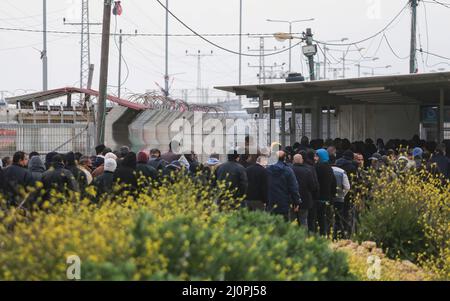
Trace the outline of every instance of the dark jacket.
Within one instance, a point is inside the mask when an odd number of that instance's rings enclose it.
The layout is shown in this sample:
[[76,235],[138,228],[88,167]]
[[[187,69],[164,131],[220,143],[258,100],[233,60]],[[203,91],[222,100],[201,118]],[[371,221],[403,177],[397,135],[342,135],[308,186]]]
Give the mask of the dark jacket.
[[298,184],[293,171],[286,163],[279,161],[275,164],[271,165],[267,168],[269,179],[269,196],[268,209],[276,213],[280,213],[284,214],[289,212],[290,204],[300,205],[301,201]]
[[318,184],[317,177],[315,173],[313,173],[310,167],[304,164],[294,164],[292,167],[299,186],[299,190],[300,196],[302,200],[302,204],[300,206],[301,209],[311,209],[314,204],[314,197],[319,189]]
[[430,161],[432,164],[436,164],[437,170],[433,170],[437,172],[438,172],[447,178],[450,178],[450,163],[449,158],[448,158],[442,154],[438,153],[434,153]]
[[337,160],[335,165],[345,171],[348,177],[351,184],[351,186],[358,172],[358,165],[354,160],[350,160],[347,158],[341,158]]
[[180,159],[181,155],[173,153],[172,150],[161,155],[161,159],[169,163]]
[[122,159],[121,163],[118,167],[114,173],[113,179],[114,183],[129,185],[131,189],[135,189],[138,187],[137,180],[137,174],[136,169],[137,165],[136,158],[136,153],[130,152]]
[[43,173],[46,171],[45,166],[43,162],[39,156],[35,156],[31,158],[28,165],[29,166],[29,170],[31,173],[34,181],[41,181]]
[[66,187],[70,190],[80,192],[78,184],[75,179],[74,175],[69,170],[65,169],[63,164],[58,163],[54,163],[52,167],[42,175],[42,182],[46,191],[50,191],[52,188],[60,192],[64,192]]
[[5,194],[6,180],[4,176],[4,172],[0,167],[0,194]]
[[246,171],[244,167],[237,162],[233,161],[229,161],[217,167],[216,174],[216,181],[225,181],[228,185],[227,187],[231,190],[235,190],[235,197],[241,197],[245,195],[247,191],[248,185],[248,180]]
[[153,181],[157,179],[158,175],[158,171],[152,166],[150,164],[142,163],[138,163],[136,167],[136,170],[138,173],[139,178],[141,176],[145,177],[147,179],[153,180]]
[[160,158],[150,158],[150,161],[149,159],[148,164],[154,168],[159,172],[160,171],[164,172],[165,167],[169,164],[168,162]]
[[104,171],[103,174],[94,179],[93,184],[97,189],[97,195],[99,196],[105,193],[110,193],[113,191],[113,187],[114,181],[113,182],[114,174],[115,173],[108,171]]
[[262,166],[255,163],[246,168],[247,177],[248,179],[247,200],[252,201],[261,201],[266,204],[268,200],[268,188],[269,184],[268,179],[268,173],[266,169]]
[[33,177],[30,171],[25,167],[19,165],[13,164],[4,169],[5,185],[6,192],[11,196],[18,196],[18,192],[21,187],[25,187],[34,185]]
[[337,193],[337,185],[335,176],[333,171],[331,167],[328,163],[318,163],[316,166],[316,170],[319,183],[319,201],[332,201]]

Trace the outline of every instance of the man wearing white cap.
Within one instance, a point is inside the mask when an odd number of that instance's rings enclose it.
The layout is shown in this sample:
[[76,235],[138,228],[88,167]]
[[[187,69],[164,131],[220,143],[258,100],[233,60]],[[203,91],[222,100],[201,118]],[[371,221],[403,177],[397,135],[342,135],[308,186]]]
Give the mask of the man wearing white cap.
[[104,162],[104,170],[103,174],[94,179],[93,185],[97,188],[97,195],[100,196],[105,193],[109,193],[112,192],[113,186],[113,174],[117,167],[117,163],[115,159],[111,158],[106,158]]

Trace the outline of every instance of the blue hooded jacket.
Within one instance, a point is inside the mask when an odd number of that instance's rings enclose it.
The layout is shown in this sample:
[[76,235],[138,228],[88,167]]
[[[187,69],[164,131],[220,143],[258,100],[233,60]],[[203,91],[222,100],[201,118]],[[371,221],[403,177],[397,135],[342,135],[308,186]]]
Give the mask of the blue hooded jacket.
[[319,162],[322,163],[328,163],[329,161],[329,155],[327,150],[323,149],[320,149],[316,151],[317,154],[319,158]]

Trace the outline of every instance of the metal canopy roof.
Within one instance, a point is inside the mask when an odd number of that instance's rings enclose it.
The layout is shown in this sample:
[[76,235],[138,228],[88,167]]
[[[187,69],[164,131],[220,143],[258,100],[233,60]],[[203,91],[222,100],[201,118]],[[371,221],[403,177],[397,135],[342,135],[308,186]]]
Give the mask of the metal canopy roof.
[[331,105],[348,104],[414,104],[431,105],[438,104],[440,99],[440,89],[444,90],[445,103],[450,103],[450,72],[444,72],[442,73],[410,74],[403,75],[385,76],[331,80],[322,80],[307,82],[298,82],[269,84],[230,86],[214,87],[217,89],[234,93],[237,95],[244,95],[250,98],[261,97],[275,101],[300,101],[309,102],[314,99],[321,100]]
[[[45,91],[29,94],[8,98],[5,99],[8,104],[27,103],[38,103],[43,102],[65,96],[69,94],[76,94],[74,93],[86,94],[95,97],[99,97],[99,92],[94,90],[88,89],[83,89],[70,87],[63,88]],[[145,110],[149,108],[148,106],[142,104],[136,103],[113,96],[107,95],[108,100],[122,106],[127,107],[131,109],[138,110]]]

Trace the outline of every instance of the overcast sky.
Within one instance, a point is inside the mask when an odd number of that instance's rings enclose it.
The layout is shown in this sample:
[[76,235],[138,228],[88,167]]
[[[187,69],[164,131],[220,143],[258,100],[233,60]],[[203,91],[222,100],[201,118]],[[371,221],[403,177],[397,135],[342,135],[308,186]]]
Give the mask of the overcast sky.
[[[315,18],[314,22],[294,24],[293,32],[303,32],[306,27],[311,27],[317,40],[334,40],[346,37],[351,41],[358,41],[379,31],[401,10],[408,0],[402,0],[243,0],[243,33],[270,33],[288,31],[288,25],[265,22],[267,18],[289,20]],[[212,49],[215,55],[202,59],[202,86],[211,88],[220,85],[238,84],[238,56],[219,50],[195,37],[170,37],[170,74],[174,74],[172,89],[195,89],[197,85],[197,59],[184,55],[187,49],[191,54],[199,50],[208,54]],[[42,86],[40,51],[42,47],[42,33],[28,33],[0,30],[0,89],[20,94],[22,90],[40,90]],[[155,82],[163,86],[164,62],[164,37],[133,37],[126,39],[123,47],[125,59],[129,67],[129,77],[124,86],[131,92],[140,92],[157,88]],[[239,0],[170,0],[170,10],[199,33],[239,33]],[[48,34],[49,88],[79,85],[80,48],[78,35]],[[450,26],[450,9],[440,5],[429,3],[421,3],[418,10],[419,45],[431,52],[450,58],[450,42],[448,30]],[[117,18],[117,29],[122,28],[124,32],[155,33],[164,33],[165,11],[155,0],[122,0],[123,15]],[[42,29],[42,0],[0,0],[0,28]],[[396,58],[384,41],[380,46],[381,36],[361,44],[365,56],[378,56],[379,60],[360,64],[369,67],[376,67],[375,74],[408,73],[410,60]],[[80,27],[63,25],[64,16],[70,22],[80,22],[81,5],[79,0],[48,0],[48,30],[80,31]],[[410,25],[410,10],[406,10],[390,28],[386,34],[396,54],[401,57],[407,57],[409,53]],[[428,72],[441,68],[450,69],[450,61],[430,56],[422,57],[419,53],[418,64],[420,72]],[[94,89],[98,88],[100,44],[100,36],[94,34],[91,38],[91,61],[95,64]],[[257,83],[257,68],[249,68],[247,64],[258,65],[258,58],[243,58],[243,83]],[[111,40],[109,85],[117,85],[118,52],[113,40]],[[213,42],[230,49],[238,51],[238,37],[210,37]],[[101,22],[103,0],[90,0],[91,22]],[[306,65],[298,47],[293,50],[293,71],[306,72]],[[348,55],[346,77],[357,77],[357,69],[351,61],[362,58],[353,50]],[[288,63],[288,52],[266,58],[266,65]],[[258,39],[244,37],[243,46],[246,53],[257,54],[246,49],[259,47]],[[170,19],[170,33],[190,33],[174,20]],[[266,39],[266,49],[287,47],[288,43],[282,43],[272,39]],[[342,56],[342,52],[332,50],[330,57],[331,63]],[[100,32],[101,26],[91,26],[91,32]],[[113,33],[116,27],[113,17],[111,28]],[[362,68],[361,72],[371,72],[371,68]],[[343,51],[344,47],[329,47]],[[111,93],[116,93],[115,88],[111,87]],[[333,79],[333,71],[327,76]],[[332,67],[342,67],[341,63]],[[393,68],[380,68],[389,65]],[[321,52],[318,59],[323,60]],[[127,74],[125,66],[123,76]]]

